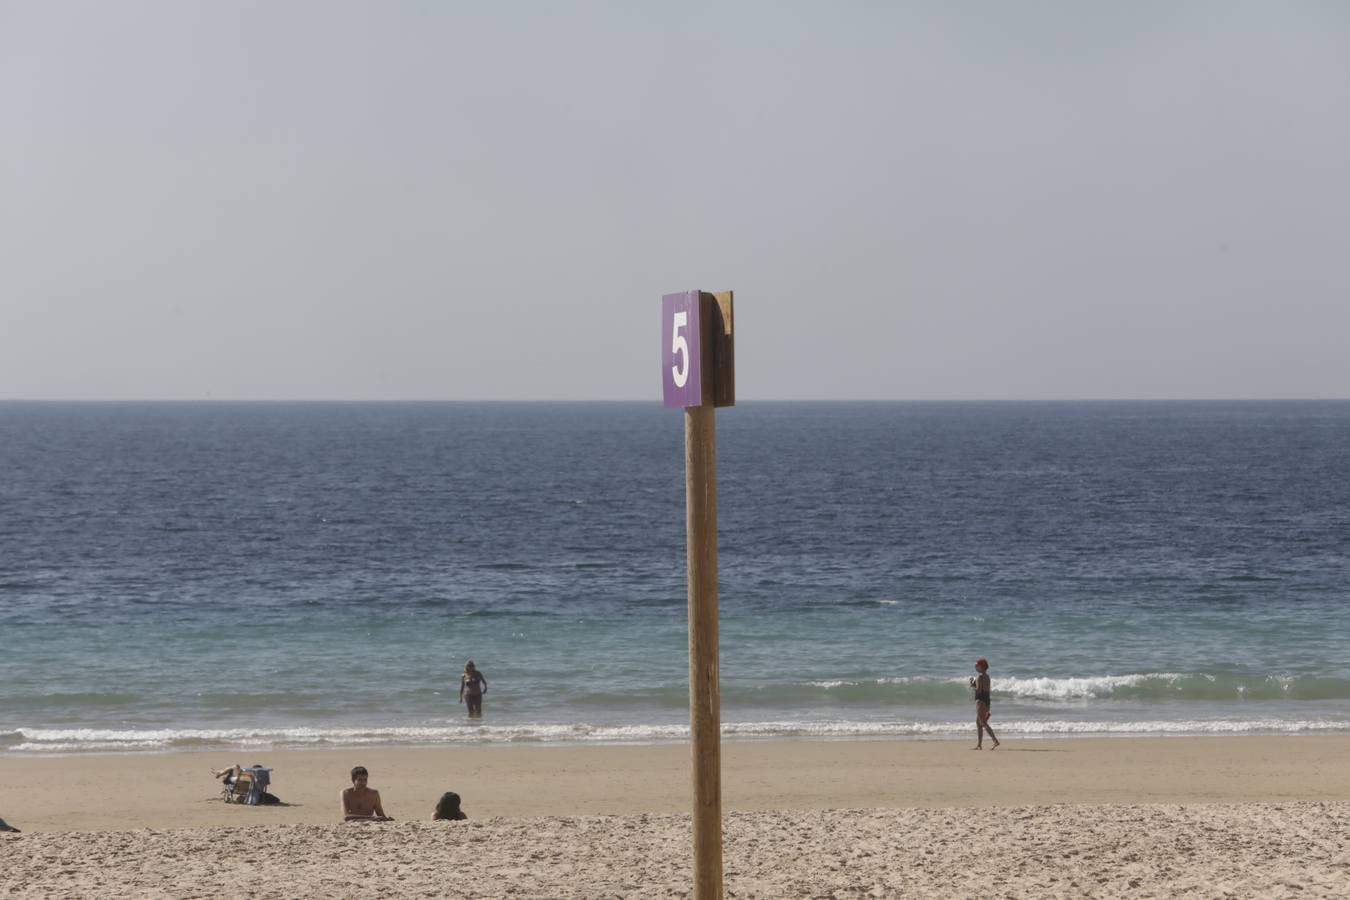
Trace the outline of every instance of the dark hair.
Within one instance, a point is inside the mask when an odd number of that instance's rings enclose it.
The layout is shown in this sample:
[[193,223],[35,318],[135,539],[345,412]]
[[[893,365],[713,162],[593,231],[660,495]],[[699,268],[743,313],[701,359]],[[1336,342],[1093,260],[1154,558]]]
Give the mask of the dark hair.
[[356,766],[351,771],[351,777],[354,782],[358,775],[366,775],[368,778],[368,770],[363,766]]
[[447,792],[442,795],[435,808],[433,816],[433,820],[461,820],[467,818],[460,808],[461,798],[456,792]]

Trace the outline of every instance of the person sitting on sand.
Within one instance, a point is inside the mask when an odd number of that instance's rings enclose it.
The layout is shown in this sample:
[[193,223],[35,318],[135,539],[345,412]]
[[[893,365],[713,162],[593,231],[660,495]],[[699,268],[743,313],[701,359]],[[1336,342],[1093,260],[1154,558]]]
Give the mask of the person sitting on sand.
[[975,664],[978,675],[969,679],[970,686],[975,692],[977,737],[977,746],[971,749],[982,750],[983,733],[987,731],[993,742],[992,749],[997,749],[1000,743],[988,723],[988,719],[991,714],[991,681],[988,673],[988,663],[986,659],[980,657]]
[[467,815],[460,809],[461,799],[457,793],[447,792],[442,795],[435,808],[432,820],[441,820],[458,821],[467,819]]
[[473,661],[469,659],[466,663],[464,672],[461,677],[461,683],[459,695],[460,702],[467,702],[468,712],[469,717],[482,717],[482,700],[487,688],[487,682],[483,673],[477,670]]
[[392,821],[392,817],[385,815],[381,803],[379,792],[367,786],[368,772],[364,766],[356,766],[351,771],[353,786],[342,790],[340,799],[344,821]]

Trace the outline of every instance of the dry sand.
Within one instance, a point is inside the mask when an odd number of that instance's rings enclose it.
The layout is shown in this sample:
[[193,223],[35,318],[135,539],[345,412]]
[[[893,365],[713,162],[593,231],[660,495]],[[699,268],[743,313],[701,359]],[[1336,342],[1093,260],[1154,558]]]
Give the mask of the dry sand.
[[[938,897],[1350,896],[1350,736],[1009,741],[997,752],[974,753],[956,741],[789,742],[733,743],[724,748],[727,895],[781,897],[929,896]],[[274,766],[274,787],[287,807],[238,807],[218,801],[207,768],[236,760],[206,753],[0,759],[0,815],[25,833],[0,835],[0,897],[360,897],[393,896],[656,897],[686,895],[690,884],[687,747],[667,745],[635,747],[499,747],[291,751],[236,759]],[[395,824],[336,824],[338,791],[357,762],[367,766]],[[471,819],[462,823],[426,822],[443,790],[458,790]]]

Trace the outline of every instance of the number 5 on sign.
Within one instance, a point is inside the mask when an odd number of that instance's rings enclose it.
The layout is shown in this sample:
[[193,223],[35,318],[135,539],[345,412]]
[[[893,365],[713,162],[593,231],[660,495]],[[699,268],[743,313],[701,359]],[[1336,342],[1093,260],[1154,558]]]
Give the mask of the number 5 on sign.
[[682,332],[688,325],[689,312],[686,310],[674,311],[672,317],[673,334],[671,352],[676,355],[678,361],[671,369],[672,379],[677,389],[683,389],[688,382],[689,370],[689,346],[686,336]]
[[662,296],[663,399],[665,407],[731,406],[735,403],[732,292],[709,293],[695,290]]

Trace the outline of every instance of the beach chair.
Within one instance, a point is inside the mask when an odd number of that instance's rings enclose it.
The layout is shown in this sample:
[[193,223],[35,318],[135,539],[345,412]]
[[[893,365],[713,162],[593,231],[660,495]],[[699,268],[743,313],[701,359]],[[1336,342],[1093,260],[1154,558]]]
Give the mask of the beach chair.
[[270,768],[260,767],[255,767],[249,770],[252,777],[249,792],[245,802],[250,805],[258,805],[262,803],[262,799],[266,789],[270,784]]
[[243,770],[233,783],[225,785],[222,792],[222,799],[228,803],[239,803],[249,805],[261,804],[263,795],[270,782],[270,768],[262,767],[252,767]]
[[245,770],[231,783],[226,783],[222,790],[222,799],[227,803],[246,803],[252,790],[253,776],[250,770]]

